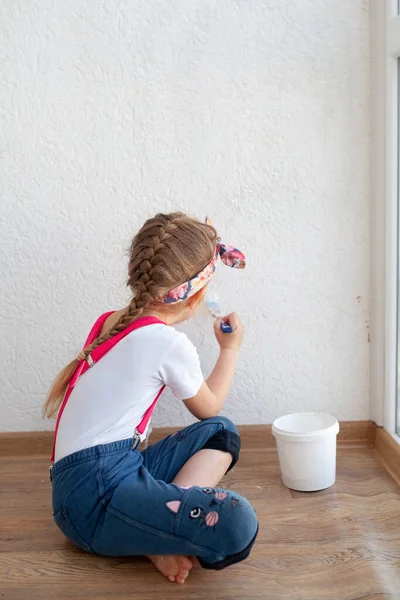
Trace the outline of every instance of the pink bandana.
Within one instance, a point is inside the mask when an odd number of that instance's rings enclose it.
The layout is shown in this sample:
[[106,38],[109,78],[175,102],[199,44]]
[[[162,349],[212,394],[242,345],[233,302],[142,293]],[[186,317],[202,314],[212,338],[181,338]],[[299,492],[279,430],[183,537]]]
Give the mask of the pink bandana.
[[168,304],[181,302],[189,298],[204,287],[212,278],[216,269],[216,263],[219,255],[222,262],[227,266],[240,269],[246,268],[246,258],[244,254],[232,246],[227,246],[218,241],[216,245],[214,255],[212,259],[201,272],[188,281],[176,287],[165,294],[156,304]]

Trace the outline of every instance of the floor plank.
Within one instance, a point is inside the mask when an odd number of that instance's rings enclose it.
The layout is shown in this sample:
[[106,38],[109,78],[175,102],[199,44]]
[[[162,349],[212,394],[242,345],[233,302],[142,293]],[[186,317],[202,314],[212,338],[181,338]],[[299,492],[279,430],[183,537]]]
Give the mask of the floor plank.
[[240,463],[226,478],[225,487],[235,489],[253,501],[260,521],[260,534],[249,561],[217,573],[196,569],[183,587],[167,583],[144,558],[108,558],[85,554],[67,541],[52,522],[50,501],[51,491],[47,468],[47,457],[41,456],[0,457],[0,599],[11,600],[118,600],[164,600],[197,598],[201,600],[255,599],[278,600],[400,600],[400,489],[378,460],[375,450],[362,446],[341,445],[338,450],[338,476],[336,485],[323,493],[305,494],[288,490],[280,482],[278,459],[275,451],[266,449],[243,451]]

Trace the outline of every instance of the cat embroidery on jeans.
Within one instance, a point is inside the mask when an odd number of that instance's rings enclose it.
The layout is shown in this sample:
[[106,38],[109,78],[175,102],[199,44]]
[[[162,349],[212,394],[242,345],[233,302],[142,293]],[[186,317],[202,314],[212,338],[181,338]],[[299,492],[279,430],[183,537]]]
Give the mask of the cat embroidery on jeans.
[[227,497],[227,493],[222,491],[217,492],[212,488],[204,488],[202,491],[207,494],[212,495],[216,498],[221,501],[224,501]]
[[[227,494],[226,492],[220,491],[216,492],[213,488],[205,488],[204,487],[203,492],[214,495],[215,498],[222,501],[226,499],[227,498]],[[231,506],[234,507],[238,506],[240,504],[239,499],[233,496],[232,495],[231,502]]]
[[[214,528],[217,523],[219,519],[219,513],[214,510],[207,511],[201,507],[196,507],[190,510],[189,517],[192,520],[198,520],[201,526],[205,525],[205,526]],[[173,513],[178,513],[181,503],[180,501],[170,501],[166,503],[166,507]]]
[[[228,495],[226,492],[220,491],[216,491],[212,488],[204,488],[202,491],[207,495],[211,496],[209,503],[209,508],[212,510],[208,510],[198,506],[191,509],[189,513],[189,517],[191,520],[195,520],[199,522],[201,526],[212,527],[215,531],[215,527],[219,520],[219,513],[225,500],[227,499]],[[166,502],[166,507],[173,513],[177,514],[180,508],[181,502],[177,500]],[[237,498],[231,498],[231,504],[233,507],[237,506],[238,502]]]

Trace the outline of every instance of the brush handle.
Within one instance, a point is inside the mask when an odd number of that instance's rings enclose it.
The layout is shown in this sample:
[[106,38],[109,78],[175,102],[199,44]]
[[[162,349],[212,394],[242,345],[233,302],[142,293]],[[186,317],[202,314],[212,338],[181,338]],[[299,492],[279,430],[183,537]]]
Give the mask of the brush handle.
[[224,333],[232,333],[233,330],[230,324],[225,322],[221,322],[220,328],[223,334]]

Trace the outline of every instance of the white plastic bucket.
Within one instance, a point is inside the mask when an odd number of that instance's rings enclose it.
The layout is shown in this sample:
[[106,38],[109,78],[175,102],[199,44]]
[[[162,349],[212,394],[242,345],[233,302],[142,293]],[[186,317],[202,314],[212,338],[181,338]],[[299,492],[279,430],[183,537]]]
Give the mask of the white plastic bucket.
[[307,492],[316,491],[328,488],[334,484],[336,479],[336,437],[339,431],[338,421],[333,416],[317,413],[297,413],[284,416],[275,420],[272,427],[272,433],[276,438],[281,472],[283,483],[290,489]]

